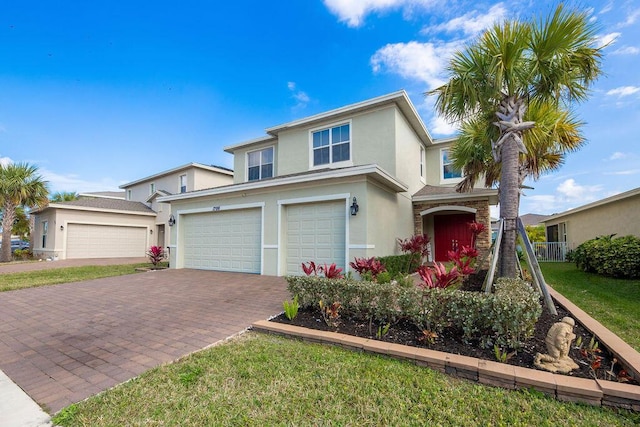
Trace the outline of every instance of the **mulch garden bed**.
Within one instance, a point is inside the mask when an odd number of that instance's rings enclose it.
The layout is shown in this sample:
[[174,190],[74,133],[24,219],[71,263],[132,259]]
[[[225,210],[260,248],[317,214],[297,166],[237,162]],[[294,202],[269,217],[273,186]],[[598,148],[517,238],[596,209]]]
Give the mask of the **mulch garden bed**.
[[[329,331],[404,345],[424,348],[488,360],[496,361],[494,349],[483,349],[476,343],[465,343],[453,328],[448,328],[430,343],[419,339],[425,334],[409,321],[402,319],[391,325],[387,333],[381,337],[376,337],[380,325],[366,321],[340,316],[332,327],[326,324],[319,309],[301,309],[296,318],[290,321],[283,314],[271,320],[274,321],[318,330]],[[577,337],[573,345],[582,338],[582,349],[572,348],[569,356],[579,365],[579,369],[572,371],[569,375],[580,378],[618,380],[632,384],[639,384],[634,380],[626,377],[623,367],[618,363],[613,363],[614,358],[605,346],[598,342],[598,351],[594,352],[587,351],[593,335],[577,321],[573,331]],[[534,336],[529,339],[516,351],[510,356],[506,363],[517,366],[536,369],[533,363],[536,353],[547,353],[545,338],[551,326],[566,316],[572,317],[563,307],[556,305],[557,315],[551,315],[545,305],[535,328]],[[481,291],[482,280],[484,276],[480,275],[464,283],[463,290]],[[594,364],[595,356],[601,357],[599,363]]]

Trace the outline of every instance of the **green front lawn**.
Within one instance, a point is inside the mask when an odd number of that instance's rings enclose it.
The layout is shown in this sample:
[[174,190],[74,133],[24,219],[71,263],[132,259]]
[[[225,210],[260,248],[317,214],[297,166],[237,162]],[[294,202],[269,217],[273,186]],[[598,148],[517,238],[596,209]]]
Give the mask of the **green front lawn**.
[[376,426],[399,425],[480,426],[492,425],[517,426],[543,425],[560,426],[588,425],[593,426],[630,426],[640,421],[638,414],[560,402],[536,392],[503,390],[457,379],[404,361],[291,339],[250,332],[229,342],[191,356],[181,362],[156,368],[133,380],[85,401],[66,408],[53,419],[60,426],[184,426],[360,425]]
[[124,275],[136,273],[136,267],[149,267],[151,263],[143,263],[139,264],[112,265],[102,266],[88,266],[50,269],[18,273],[0,274],[0,291],[8,291],[32,287],[58,284],[89,280],[100,278]]
[[609,278],[581,271],[573,263],[541,263],[541,268],[546,281],[554,288],[637,350],[640,351],[640,289],[640,280],[626,280]]

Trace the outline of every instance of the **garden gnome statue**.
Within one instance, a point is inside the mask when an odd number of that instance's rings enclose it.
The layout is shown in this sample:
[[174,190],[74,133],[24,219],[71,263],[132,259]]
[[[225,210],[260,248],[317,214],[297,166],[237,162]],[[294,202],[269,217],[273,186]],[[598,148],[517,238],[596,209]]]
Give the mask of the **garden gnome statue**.
[[548,354],[537,354],[534,360],[534,365],[541,369],[547,370],[551,372],[568,373],[572,370],[577,369],[578,365],[568,356],[571,345],[576,336],[573,332],[573,328],[576,322],[570,317],[564,317],[561,321],[554,324],[549,330],[545,340]]

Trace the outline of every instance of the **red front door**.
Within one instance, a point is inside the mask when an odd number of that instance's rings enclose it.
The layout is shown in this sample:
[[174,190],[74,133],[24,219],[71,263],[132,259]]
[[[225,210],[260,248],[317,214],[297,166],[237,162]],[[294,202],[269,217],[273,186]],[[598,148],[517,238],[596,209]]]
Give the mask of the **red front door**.
[[435,261],[443,262],[450,261],[446,252],[454,250],[463,246],[470,246],[472,241],[472,234],[467,224],[475,220],[475,214],[450,214],[446,215],[434,215],[434,229]]

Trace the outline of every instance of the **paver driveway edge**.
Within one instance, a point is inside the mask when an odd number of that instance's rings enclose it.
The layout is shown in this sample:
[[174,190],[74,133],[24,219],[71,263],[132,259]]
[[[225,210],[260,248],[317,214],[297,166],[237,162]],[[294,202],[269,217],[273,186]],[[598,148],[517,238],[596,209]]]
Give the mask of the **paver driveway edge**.
[[151,368],[174,361],[223,341],[246,330],[254,321],[268,318],[282,311],[282,301],[289,298],[284,278],[279,277],[195,270],[165,270],[0,293],[0,368],[33,399],[51,413],[137,376]]

